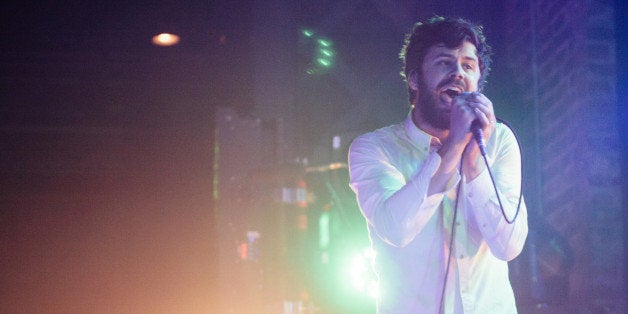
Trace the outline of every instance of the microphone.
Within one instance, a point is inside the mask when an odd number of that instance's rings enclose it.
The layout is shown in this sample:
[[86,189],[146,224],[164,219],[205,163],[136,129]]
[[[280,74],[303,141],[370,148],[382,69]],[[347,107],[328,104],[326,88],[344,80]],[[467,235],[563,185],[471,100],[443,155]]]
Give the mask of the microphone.
[[483,137],[482,127],[480,121],[476,118],[472,123],[470,127],[470,130],[479,148],[482,155],[482,157],[486,155],[484,138]]

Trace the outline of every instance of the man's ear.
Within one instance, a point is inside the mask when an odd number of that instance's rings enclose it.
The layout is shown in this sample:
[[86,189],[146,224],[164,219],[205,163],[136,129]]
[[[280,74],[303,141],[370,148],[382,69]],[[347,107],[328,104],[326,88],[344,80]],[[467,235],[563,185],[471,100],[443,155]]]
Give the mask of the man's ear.
[[419,78],[418,71],[416,70],[412,70],[408,75],[407,79],[408,85],[411,90],[418,91],[419,87]]

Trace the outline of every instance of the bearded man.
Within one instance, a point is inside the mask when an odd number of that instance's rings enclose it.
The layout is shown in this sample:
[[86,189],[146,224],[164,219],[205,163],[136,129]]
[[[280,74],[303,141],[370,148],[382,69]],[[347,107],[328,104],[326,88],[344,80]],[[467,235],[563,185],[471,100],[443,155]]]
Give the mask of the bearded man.
[[[521,170],[520,152],[513,132],[502,123],[497,123],[492,102],[482,91],[490,65],[490,50],[480,27],[462,19],[435,17],[424,23],[417,23],[406,39],[401,55],[404,62],[404,75],[408,87],[411,110],[405,122],[362,135],[355,139],[349,150],[350,185],[356,194],[361,211],[366,219],[372,246],[376,254],[374,268],[379,280],[377,311],[381,314],[428,313],[517,313],[514,295],[508,276],[508,262],[520,254],[528,232],[526,207],[520,198]],[[473,123],[485,140],[486,163],[471,131]],[[498,188],[499,197],[493,188],[492,179]]]

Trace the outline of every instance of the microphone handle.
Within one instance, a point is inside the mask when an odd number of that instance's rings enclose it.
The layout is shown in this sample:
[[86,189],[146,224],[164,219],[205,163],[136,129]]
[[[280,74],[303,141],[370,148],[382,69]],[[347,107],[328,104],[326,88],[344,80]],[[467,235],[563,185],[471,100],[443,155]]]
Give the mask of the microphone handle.
[[483,157],[484,156],[486,155],[484,137],[483,139],[483,134],[480,121],[476,118],[472,123],[470,129]]

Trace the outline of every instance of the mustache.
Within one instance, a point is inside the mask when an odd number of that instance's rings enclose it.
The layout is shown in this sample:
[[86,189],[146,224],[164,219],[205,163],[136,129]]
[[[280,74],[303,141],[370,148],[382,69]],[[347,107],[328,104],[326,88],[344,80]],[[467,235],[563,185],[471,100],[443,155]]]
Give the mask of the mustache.
[[446,86],[453,86],[460,87],[463,91],[466,90],[466,85],[463,80],[457,79],[453,77],[450,77],[442,81],[437,85],[437,89],[439,89],[439,90]]

